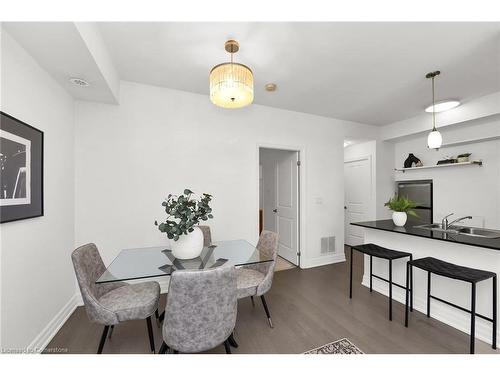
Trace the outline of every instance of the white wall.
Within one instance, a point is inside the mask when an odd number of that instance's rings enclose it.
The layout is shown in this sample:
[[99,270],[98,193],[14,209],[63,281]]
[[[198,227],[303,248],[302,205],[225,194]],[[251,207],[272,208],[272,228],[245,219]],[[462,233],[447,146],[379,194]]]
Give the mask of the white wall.
[[336,258],[320,255],[320,237],[336,235],[338,249],[343,249],[343,147],[344,131],[349,123],[332,119],[255,105],[239,110],[224,110],[211,104],[207,96],[122,81],[120,106],[83,102],[76,102],[76,244],[95,242],[101,250],[105,263],[109,263],[123,248],[153,245],[165,242],[165,238],[153,224],[155,219],[162,219],[161,201],[169,192],[176,193],[188,187],[198,193],[207,192],[214,195],[213,205],[215,218],[210,222],[215,240],[243,238],[255,243],[258,236],[259,181],[258,146],[279,145],[285,147],[297,147],[301,149],[303,178],[302,236],[303,266],[307,267],[344,259],[343,252]]
[[44,135],[44,199],[45,213],[43,217],[1,224],[1,346],[5,349],[23,349],[30,345],[38,346],[47,340],[47,328],[75,295],[75,284],[70,256],[74,243],[74,158],[73,154],[74,138],[74,109],[73,100],[4,30],[2,34],[1,59],[1,110],[43,131]]
[[[482,159],[484,163],[482,167],[472,166],[461,167],[457,166],[445,168],[410,171],[405,173],[395,172],[396,180],[421,179],[432,179],[434,183],[434,221],[439,221],[443,215],[453,212],[458,216],[472,215],[475,219],[467,224],[500,229],[500,139],[479,143],[443,148],[438,151],[427,149],[426,133],[398,141],[395,145],[395,167],[401,168],[404,161],[410,152],[422,160],[424,165],[435,165],[438,160],[448,156],[456,156],[461,153],[472,152],[471,159]],[[462,140],[479,138],[493,135],[495,130],[500,136],[500,115],[474,120],[452,128],[442,129],[443,143],[457,142]]]

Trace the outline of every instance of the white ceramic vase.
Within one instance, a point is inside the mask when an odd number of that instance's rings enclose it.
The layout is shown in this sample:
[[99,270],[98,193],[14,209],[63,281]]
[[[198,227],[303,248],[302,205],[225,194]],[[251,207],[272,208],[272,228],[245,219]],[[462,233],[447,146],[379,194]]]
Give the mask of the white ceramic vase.
[[192,259],[198,257],[201,253],[203,249],[204,240],[203,233],[197,225],[192,232],[185,235],[181,235],[177,241],[172,241],[172,253],[176,258],[183,259]]
[[400,227],[404,226],[407,220],[407,216],[406,212],[398,212],[394,211],[392,215],[392,218],[395,225]]

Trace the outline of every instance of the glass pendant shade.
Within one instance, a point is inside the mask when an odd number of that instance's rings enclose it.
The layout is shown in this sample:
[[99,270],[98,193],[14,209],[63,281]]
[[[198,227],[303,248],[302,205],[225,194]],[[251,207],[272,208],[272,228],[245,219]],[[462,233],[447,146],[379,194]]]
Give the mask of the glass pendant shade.
[[225,108],[240,108],[248,105],[252,103],[254,98],[253,81],[253,75],[251,70],[245,65],[236,63],[225,63],[215,66],[210,73],[210,98],[213,104]]
[[438,149],[441,147],[442,143],[442,137],[439,131],[437,130],[432,130],[429,134],[427,139],[428,147],[432,149]]

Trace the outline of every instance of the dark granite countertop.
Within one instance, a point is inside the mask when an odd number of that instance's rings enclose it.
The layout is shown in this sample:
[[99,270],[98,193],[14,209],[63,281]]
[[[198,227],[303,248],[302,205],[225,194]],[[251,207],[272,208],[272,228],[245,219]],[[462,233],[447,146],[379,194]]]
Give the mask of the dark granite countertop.
[[351,223],[353,225],[373,229],[392,232],[407,235],[455,243],[486,248],[496,250],[500,250],[500,238],[492,239],[456,234],[449,234],[417,228],[412,223],[408,223],[403,227],[396,227],[390,218],[389,220],[380,220],[363,222]]

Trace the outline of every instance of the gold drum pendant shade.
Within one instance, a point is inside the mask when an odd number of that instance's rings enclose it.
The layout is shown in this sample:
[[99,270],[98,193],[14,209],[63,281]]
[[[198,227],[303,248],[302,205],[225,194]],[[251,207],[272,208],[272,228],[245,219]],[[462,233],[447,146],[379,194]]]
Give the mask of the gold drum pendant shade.
[[210,80],[210,98],[213,104],[225,108],[239,108],[252,104],[254,95],[253,90],[253,74],[250,68],[242,64],[232,62],[232,54],[238,51],[239,47],[236,41],[229,40],[226,44],[226,51],[231,52],[231,62],[220,64],[211,69],[209,80]]

